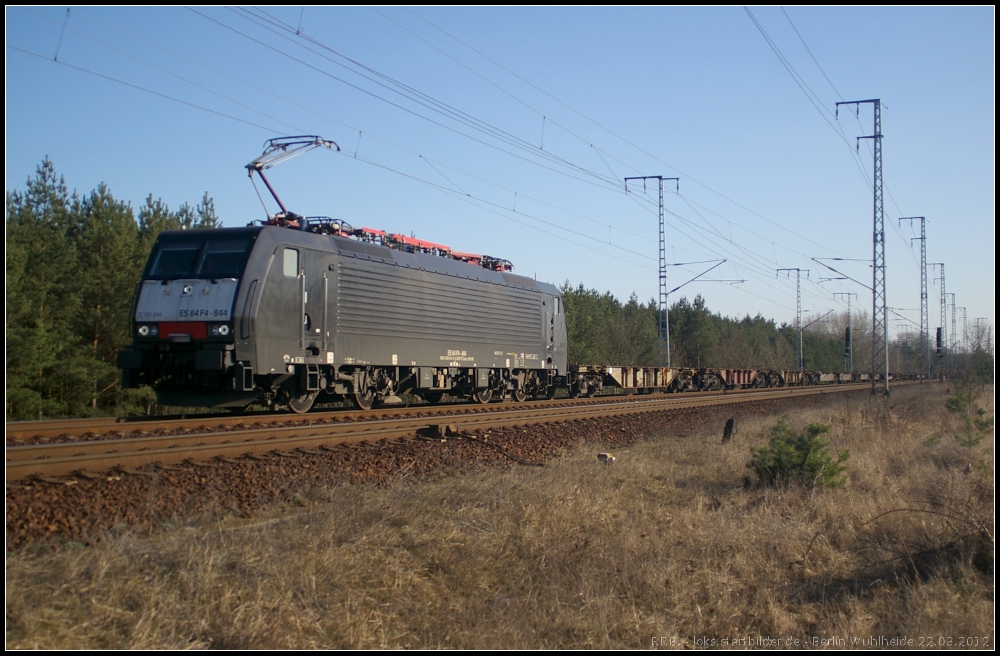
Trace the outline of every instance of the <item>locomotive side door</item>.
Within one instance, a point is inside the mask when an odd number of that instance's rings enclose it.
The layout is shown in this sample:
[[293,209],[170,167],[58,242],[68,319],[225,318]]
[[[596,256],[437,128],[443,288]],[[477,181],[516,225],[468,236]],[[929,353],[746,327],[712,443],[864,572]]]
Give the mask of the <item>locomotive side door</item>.
[[276,249],[267,273],[260,300],[256,307],[254,324],[257,330],[258,354],[258,373],[285,373],[287,365],[303,359],[305,354],[304,319],[306,295],[302,249],[280,244]]
[[555,369],[559,372],[564,372],[567,347],[567,340],[565,315],[561,297],[557,295],[546,295],[545,312],[544,311],[546,343],[544,364],[546,368]]
[[557,311],[555,306],[557,299],[551,296],[543,294],[543,314],[545,341],[545,364],[551,364],[555,346],[555,339],[556,333],[555,318]]
[[332,364],[334,356],[326,354],[333,350],[331,322],[335,319],[331,310],[330,300],[335,293],[333,286],[334,258],[328,253],[302,249],[302,270],[304,278],[302,285],[302,349],[308,362],[315,363],[318,356],[320,364]]

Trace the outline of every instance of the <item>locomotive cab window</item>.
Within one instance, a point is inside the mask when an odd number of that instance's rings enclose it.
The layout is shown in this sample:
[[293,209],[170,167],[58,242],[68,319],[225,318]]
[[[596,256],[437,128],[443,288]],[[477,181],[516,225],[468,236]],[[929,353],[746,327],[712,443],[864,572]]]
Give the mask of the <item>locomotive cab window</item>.
[[297,277],[299,273],[299,253],[297,250],[289,248],[285,248],[283,254],[283,275],[286,277]]
[[195,265],[201,249],[201,243],[182,242],[175,244],[163,245],[159,250],[151,274],[159,276],[180,276],[193,274],[195,270]]
[[151,264],[147,278],[156,279],[199,278],[236,278],[240,277],[253,241],[251,237],[208,238],[203,236],[162,237],[157,243],[150,260]]
[[248,245],[245,239],[217,239],[207,241],[198,270],[200,275],[213,278],[233,278],[238,277],[242,270]]

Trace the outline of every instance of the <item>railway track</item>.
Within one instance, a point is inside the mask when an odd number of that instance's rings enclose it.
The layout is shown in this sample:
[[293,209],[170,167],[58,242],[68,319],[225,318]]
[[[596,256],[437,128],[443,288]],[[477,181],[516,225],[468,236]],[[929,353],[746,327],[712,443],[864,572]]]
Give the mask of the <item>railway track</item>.
[[[96,420],[89,422],[74,421],[72,430],[84,436],[105,430],[98,438],[10,447],[11,441],[58,431],[57,436],[68,435],[64,422],[42,422],[45,426],[8,425],[7,482],[34,477],[42,479],[120,469],[132,470],[153,465],[164,466],[269,453],[327,449],[344,444],[418,437],[421,433],[470,432],[505,426],[520,426],[699,407],[704,407],[863,390],[868,384],[832,386],[749,390],[719,394],[613,397],[514,404],[418,406],[370,411],[346,411],[292,415],[217,416],[144,421]],[[155,430],[171,434],[151,435]]]
[[155,433],[166,434],[197,430],[230,430],[234,427],[252,425],[315,424],[313,423],[367,421],[392,417],[449,415],[471,412],[496,412],[516,407],[528,407],[582,405],[590,403],[613,402],[618,399],[625,403],[629,397],[599,397],[582,399],[559,399],[543,401],[533,401],[516,404],[512,402],[497,403],[481,406],[462,401],[435,405],[424,404],[386,406],[371,410],[359,410],[348,408],[314,411],[304,415],[268,411],[238,414],[207,414],[152,417],[134,417],[12,422],[7,425],[6,443],[8,447],[31,443],[57,441],[80,441],[90,439],[111,439]]
[[[386,406],[371,410],[344,408],[314,411],[304,415],[263,411],[239,414],[194,414],[155,416],[135,416],[8,422],[6,426],[6,447],[57,441],[81,441],[118,438],[155,434],[169,434],[189,431],[230,430],[234,427],[253,425],[309,424],[337,421],[365,421],[382,418],[425,415],[432,416],[479,412],[497,412],[513,408],[572,407],[598,403],[633,403],[638,400],[664,398],[660,395],[648,396],[610,395],[575,399],[564,398],[516,403],[510,401],[482,406],[460,401],[436,405],[423,404]],[[758,394],[765,390],[746,389],[727,391],[722,395]],[[718,392],[684,393],[685,398],[699,398],[715,396]],[[843,391],[867,388],[867,383],[836,386]],[[779,388],[784,391],[798,388]]]

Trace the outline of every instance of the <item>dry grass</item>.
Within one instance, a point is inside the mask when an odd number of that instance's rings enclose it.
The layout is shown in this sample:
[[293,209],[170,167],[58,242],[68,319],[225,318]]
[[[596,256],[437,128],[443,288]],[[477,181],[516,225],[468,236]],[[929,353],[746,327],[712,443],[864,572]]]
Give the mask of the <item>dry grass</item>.
[[303,507],[277,508],[267,517],[194,523],[147,534],[124,533],[97,545],[7,556],[7,648],[194,648],[648,648],[661,639],[666,646],[727,646],[726,640],[742,639],[751,646],[787,646],[786,638],[851,647],[851,639],[894,638],[952,640],[952,646],[993,647],[993,437],[974,447],[961,446],[953,436],[955,419],[944,410],[941,386],[897,389],[888,409],[878,400],[832,398],[824,405],[786,415],[795,430],[815,420],[831,424],[831,450],[851,449],[846,489],[758,488],[748,481],[750,448],[764,446],[777,417],[741,419],[733,441],[721,445],[721,424],[697,436],[666,436],[616,452],[617,462],[607,467],[596,460],[597,447],[587,445],[542,468],[522,468],[400,483],[387,489],[356,486],[302,493]]

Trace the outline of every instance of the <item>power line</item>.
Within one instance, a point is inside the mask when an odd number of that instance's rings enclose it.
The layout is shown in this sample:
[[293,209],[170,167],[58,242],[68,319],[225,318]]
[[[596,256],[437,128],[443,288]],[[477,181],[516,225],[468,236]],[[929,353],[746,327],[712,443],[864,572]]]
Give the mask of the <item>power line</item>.
[[[570,111],[596,126],[637,151],[651,158],[656,162],[668,167],[689,181],[727,201],[739,208],[768,223],[801,239],[809,241],[806,237],[798,234],[747,207],[709,186],[688,173],[669,163],[597,121],[591,118],[477,49],[463,41],[419,14],[409,9],[409,12],[435,29],[524,83],[548,97]],[[637,172],[639,168],[628,164],[619,159],[613,158],[618,162],[630,168],[633,172]],[[842,136],[845,144],[849,146],[846,137]]]
[[190,107],[232,120],[273,133],[281,134],[281,131],[272,127],[265,126],[216,110],[160,92],[82,67],[53,59],[48,57],[7,43],[6,47],[44,60],[118,84]]

